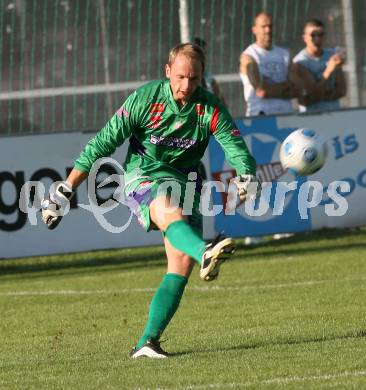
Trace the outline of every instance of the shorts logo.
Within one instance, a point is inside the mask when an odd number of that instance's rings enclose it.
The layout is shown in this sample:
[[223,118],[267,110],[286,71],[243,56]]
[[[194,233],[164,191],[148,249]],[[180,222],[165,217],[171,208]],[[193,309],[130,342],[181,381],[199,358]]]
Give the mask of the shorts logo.
[[148,187],[153,183],[150,181],[144,181],[140,183],[139,186],[140,190],[142,188]]
[[240,136],[240,131],[238,129],[234,128],[233,130],[232,128],[231,135],[236,136]]
[[150,107],[150,121],[147,127],[151,129],[155,129],[159,127],[161,125],[162,121],[162,115],[166,106],[162,103],[152,103]]
[[201,104],[197,104],[196,107],[196,114],[199,116],[203,116],[205,112],[205,107]]

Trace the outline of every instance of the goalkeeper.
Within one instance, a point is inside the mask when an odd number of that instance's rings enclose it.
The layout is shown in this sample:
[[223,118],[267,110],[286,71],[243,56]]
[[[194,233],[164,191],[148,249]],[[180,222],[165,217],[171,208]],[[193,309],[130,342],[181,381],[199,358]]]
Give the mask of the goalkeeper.
[[212,134],[224,149],[228,161],[238,174],[236,181],[241,199],[256,196],[260,186],[255,177],[256,169],[255,162],[242,138],[238,133],[231,117],[219,99],[201,87],[202,78],[205,67],[205,59],[201,48],[192,44],[180,44],[171,50],[165,69],[167,80],[154,81],[136,90],[106,124],[104,128],[89,142],[81,153],[66,181],[58,185],[55,190],[42,204],[43,219],[50,229],[55,228],[62,218],[62,213],[76,188],[85,180],[95,161],[100,158],[110,156],[125,140],[129,139],[129,149],[124,165],[126,198],[129,206],[145,230],[157,229],[162,232],[167,258],[167,271],[150,304],[147,322],[141,337],[130,355],[134,358],[144,356],[163,359],[168,354],[160,348],[159,338],[177,309],[194,264],[199,263],[201,280],[210,281],[217,278],[220,266],[234,251],[233,239],[220,236],[207,246],[202,237],[202,217],[199,212],[200,189],[196,187],[191,216],[183,212],[183,200],[172,191],[169,195],[161,191],[161,184],[167,181],[173,181],[181,186],[181,194],[185,194],[186,183],[198,174],[197,167],[207,147]]

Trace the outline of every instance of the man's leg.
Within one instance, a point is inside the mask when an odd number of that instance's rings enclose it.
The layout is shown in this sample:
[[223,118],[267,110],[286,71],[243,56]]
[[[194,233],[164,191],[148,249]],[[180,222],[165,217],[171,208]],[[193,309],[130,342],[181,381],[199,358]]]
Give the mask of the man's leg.
[[194,264],[192,260],[186,255],[171,246],[168,240],[165,237],[164,241],[168,262],[167,274],[164,277],[151,302],[149,312],[148,319],[143,333],[135,348],[133,357],[147,356],[154,357],[164,357],[162,356],[154,356],[162,354],[163,351],[159,348],[162,352],[155,354],[154,345],[148,344],[151,342],[156,343],[174,315],[177,310],[186,285]]
[[187,222],[185,217],[182,214],[182,208],[171,207],[169,197],[160,197],[155,199],[150,206],[150,218],[159,229],[160,231],[164,232],[165,236],[173,247],[193,258],[199,264],[201,264],[203,255],[206,249],[206,243],[194,228]]
[[[233,243],[222,240],[212,248],[206,249],[205,243],[195,230],[183,219],[181,208],[170,208],[170,202],[167,198],[160,197],[153,200],[150,205],[150,219],[165,234],[164,241],[168,262],[168,271],[151,301],[147,323],[142,336],[130,356],[136,358],[144,356],[155,358],[163,358],[168,355],[160,348],[159,338],[178,308],[183,293],[194,264],[190,256],[194,257],[197,262],[202,264],[200,273],[202,278],[202,265],[209,267],[214,280],[217,276],[220,262],[224,261],[224,249],[230,248],[230,255],[233,251]],[[212,253],[213,249],[219,247],[216,258],[212,261],[204,255]],[[206,276],[210,277],[208,271]]]
[[234,253],[235,247],[233,240],[220,235],[210,244],[206,245],[199,233],[185,220],[182,214],[182,208],[170,208],[170,199],[166,197],[161,197],[154,199],[150,206],[150,215],[151,219],[160,230],[165,233],[165,236],[173,247],[188,255],[200,265],[200,276],[202,280],[209,281],[215,280],[218,276],[220,267],[223,262]]
[[[168,263],[167,272],[152,299],[149,310],[148,319],[142,335],[131,355],[134,358],[143,357],[163,358],[168,355],[160,348],[159,340],[161,335],[177,310],[186,285],[194,264],[189,256],[172,246],[167,237],[165,235],[164,242]],[[178,223],[183,220],[181,209],[175,209],[169,208],[169,201],[164,198],[153,199],[150,205],[150,217],[152,222],[163,232],[170,223]],[[195,233],[194,239],[196,239],[197,234]],[[197,242],[201,244],[202,239]]]
[[[195,229],[187,222],[186,217],[182,215],[181,207],[171,206],[170,197],[165,195],[158,197],[159,183],[151,182],[146,185],[145,181],[141,189],[136,188],[126,191],[127,197],[127,203],[132,212],[136,215],[140,223],[147,231],[155,227],[165,234],[172,246],[182,252],[188,255],[198,263],[201,267],[200,275],[201,279],[208,281],[216,279],[218,274],[219,264],[234,252],[234,244],[232,239],[221,236],[212,243],[207,246],[200,233],[200,228]],[[197,220],[198,212],[193,212],[192,218]],[[217,258],[221,256],[221,260]]]

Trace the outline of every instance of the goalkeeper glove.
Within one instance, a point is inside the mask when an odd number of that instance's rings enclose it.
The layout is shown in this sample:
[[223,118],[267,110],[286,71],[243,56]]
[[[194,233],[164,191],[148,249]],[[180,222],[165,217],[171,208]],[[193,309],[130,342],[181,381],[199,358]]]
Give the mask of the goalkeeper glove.
[[62,218],[68,211],[69,203],[75,192],[72,189],[71,185],[67,182],[62,182],[57,185],[54,192],[50,192],[49,196],[47,198],[43,199],[41,204],[42,210],[42,219],[49,229],[53,229],[57,227],[60,222]]
[[233,180],[237,187],[240,200],[243,202],[247,200],[254,200],[261,195],[261,184],[255,175],[241,175],[234,178]]

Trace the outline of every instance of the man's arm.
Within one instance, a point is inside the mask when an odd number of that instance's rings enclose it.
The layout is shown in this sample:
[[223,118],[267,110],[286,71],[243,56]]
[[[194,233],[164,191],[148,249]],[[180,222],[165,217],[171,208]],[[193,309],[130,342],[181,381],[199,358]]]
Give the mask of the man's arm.
[[222,105],[217,105],[215,108],[211,119],[210,130],[224,151],[227,161],[236,171],[238,175],[247,174],[255,175],[256,171],[256,162],[248,149],[246,144],[235,125],[227,109]]
[[251,154],[243,138],[240,134],[238,129],[236,129],[235,124],[226,108],[222,106],[217,106],[213,112],[211,124],[211,131],[223,149],[224,150],[226,159],[235,170],[237,175],[233,181],[237,188],[239,197],[242,202],[248,199],[254,200],[260,195],[261,189],[261,185],[256,176],[256,162],[254,158]]
[[[304,87],[305,93],[303,98],[299,100],[299,104],[308,105],[317,102],[329,100],[335,100],[345,95],[346,91],[346,84],[344,74],[342,69],[342,65],[344,61],[343,57],[336,52],[329,60],[320,80],[316,81],[311,72],[299,63],[294,64],[294,66],[304,82]],[[329,84],[330,79],[332,76],[335,72],[335,87],[331,88]]]
[[90,140],[76,161],[74,167],[80,171],[85,172],[89,172],[94,162],[103,157],[107,157],[113,154],[117,147],[123,144],[124,141],[130,137],[139,120],[139,104],[137,92],[136,92],[129,96],[122,106],[98,133],[95,137]]
[[242,54],[240,58],[240,73],[247,76],[250,82],[255,90],[257,96],[261,98],[271,98],[290,99],[298,96],[298,90],[292,81],[288,80],[280,83],[269,84],[261,75],[257,64],[254,59],[250,56],[246,54]]
[[74,167],[64,182],[57,184],[55,188],[51,190],[48,196],[42,200],[42,219],[49,229],[53,229],[57,227],[63,217],[67,212],[69,207],[69,203],[75,193],[76,188],[86,179],[93,164],[99,158],[107,156],[113,153],[117,146],[123,142],[122,136],[119,133],[117,128],[111,127],[111,121],[115,120],[115,115],[107,124],[86,146],[75,163]]
[[340,67],[336,69],[335,78],[335,88],[327,93],[327,99],[330,100],[336,100],[345,96],[347,91],[346,82],[343,70]]
[[57,227],[61,220],[68,210],[70,200],[74,195],[76,189],[88,176],[90,170],[94,162],[99,158],[108,156],[113,153],[117,146],[123,142],[123,138],[120,134],[119,129],[110,125],[115,121],[117,113],[107,124],[86,146],[75,163],[74,167],[65,181],[58,184],[42,202],[42,219],[49,229],[53,229]]
[[66,182],[70,184],[71,188],[74,190],[88,177],[88,173],[86,172],[81,171],[75,168],[73,168],[66,180]]
[[68,209],[69,203],[75,192],[75,189],[86,179],[93,164],[100,158],[109,156],[114,152],[116,148],[122,144],[124,140],[130,136],[134,126],[134,120],[138,116],[133,114],[133,107],[137,106],[135,94],[130,96],[122,107],[113,116],[96,136],[90,140],[76,161],[74,167],[65,181],[58,184],[42,202],[42,219],[50,230],[56,228]]

